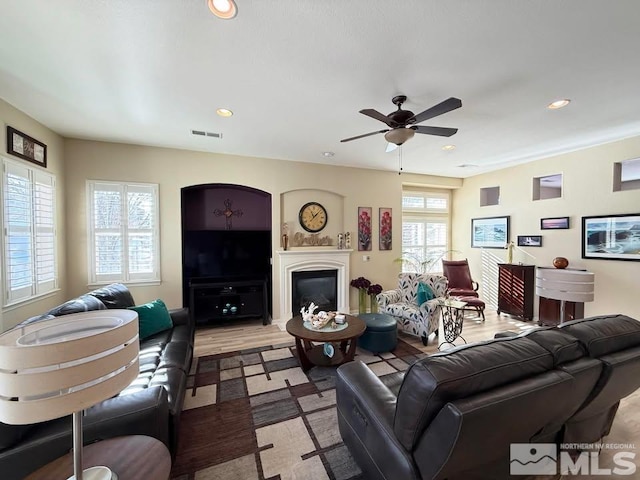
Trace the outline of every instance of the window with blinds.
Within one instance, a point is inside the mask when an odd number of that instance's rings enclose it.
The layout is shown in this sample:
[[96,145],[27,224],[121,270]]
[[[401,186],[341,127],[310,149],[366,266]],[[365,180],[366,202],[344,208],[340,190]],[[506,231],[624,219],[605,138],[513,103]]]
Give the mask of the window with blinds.
[[4,233],[3,237],[5,286],[4,303],[6,305],[26,300],[52,291],[57,288],[57,278],[55,216],[55,176],[36,169],[28,167],[13,161],[3,160],[3,193],[2,197],[3,209]]
[[446,192],[403,192],[402,255],[403,260],[402,267],[403,272],[411,272],[438,273],[442,271],[441,259],[445,257],[450,248],[448,235],[449,229],[449,210],[450,194]]
[[158,186],[154,184],[137,184],[88,181],[90,251],[89,252],[89,273],[90,283],[108,283],[116,281],[132,283],[139,282],[155,282],[160,280],[159,259],[159,231]]

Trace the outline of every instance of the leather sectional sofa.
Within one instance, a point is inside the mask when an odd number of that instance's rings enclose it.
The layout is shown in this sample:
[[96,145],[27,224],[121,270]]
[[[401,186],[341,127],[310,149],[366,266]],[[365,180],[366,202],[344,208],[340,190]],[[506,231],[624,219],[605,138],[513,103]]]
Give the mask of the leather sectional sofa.
[[640,387],[640,322],[621,314],[571,321],[559,327],[536,329],[528,333],[467,345],[421,359],[409,367],[406,372],[378,378],[361,362],[352,362],[338,368],[337,387],[338,424],[343,439],[368,480],[509,478],[511,443],[594,443],[609,433],[620,400]]
[[[116,397],[104,401],[88,409],[83,420],[85,444],[116,436],[137,434],[155,437],[167,445],[174,456],[176,451],[180,413],[182,408],[187,378],[193,357],[194,327],[190,321],[187,309],[169,310],[174,327],[140,341],[139,374],[136,380]],[[24,426],[0,424],[0,472],[3,480],[22,479],[31,472],[70,451],[72,444],[72,428],[71,416],[47,422]],[[69,301],[39,316],[26,320],[23,324],[57,316],[85,311],[117,308],[124,309],[135,304],[129,289],[121,284],[112,284]]]

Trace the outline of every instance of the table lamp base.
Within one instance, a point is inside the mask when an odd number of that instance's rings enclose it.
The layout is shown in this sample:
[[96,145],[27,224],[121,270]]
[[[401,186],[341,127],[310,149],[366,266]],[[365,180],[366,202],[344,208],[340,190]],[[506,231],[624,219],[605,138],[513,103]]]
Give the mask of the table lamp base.
[[[102,466],[95,466],[84,470],[82,476],[82,480],[117,480],[118,478],[117,474],[109,469],[108,467]],[[77,477],[73,475],[66,480],[77,480]]]

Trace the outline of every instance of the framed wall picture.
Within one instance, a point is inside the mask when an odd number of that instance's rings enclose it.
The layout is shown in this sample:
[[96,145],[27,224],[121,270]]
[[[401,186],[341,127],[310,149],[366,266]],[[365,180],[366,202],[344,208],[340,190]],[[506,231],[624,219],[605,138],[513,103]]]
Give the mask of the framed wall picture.
[[555,218],[542,218],[540,222],[540,227],[542,230],[553,229],[570,229],[570,217],[557,217]]
[[379,208],[379,250],[392,250],[392,208]]
[[474,248],[504,248],[509,240],[509,226],[510,216],[502,216],[500,217],[477,218],[471,220],[471,246]]
[[542,236],[538,235],[532,235],[522,236],[518,235],[517,238],[517,245],[523,247],[542,247]]
[[592,259],[615,260],[640,261],[640,213],[633,214],[609,215],[582,217],[582,258]]
[[46,168],[47,164],[47,146],[43,143],[7,125],[7,153],[31,162]]
[[372,207],[358,207],[358,251],[369,251],[373,248],[371,242],[372,236]]

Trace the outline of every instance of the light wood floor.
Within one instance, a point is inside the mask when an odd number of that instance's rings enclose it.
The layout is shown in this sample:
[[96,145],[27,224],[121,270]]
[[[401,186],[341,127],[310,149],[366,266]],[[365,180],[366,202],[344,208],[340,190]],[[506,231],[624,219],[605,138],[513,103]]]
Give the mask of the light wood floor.
[[[292,342],[292,338],[281,325],[274,324],[263,326],[261,320],[244,320],[237,323],[211,327],[199,327],[196,332],[195,347],[195,356],[209,355],[268,345],[274,345]],[[622,400],[610,434],[603,442],[622,444],[633,444],[634,448],[625,449],[636,454],[634,462],[638,467],[637,472],[623,478],[640,479],[640,390]],[[495,333],[507,330],[521,331],[537,326],[532,322],[526,322],[504,315],[499,315],[494,311],[486,310],[486,322],[482,322],[470,312],[465,319],[462,335],[469,343],[493,338]],[[437,341],[433,335],[429,340],[429,344],[425,347],[419,338],[400,332],[399,337],[413,346],[427,353],[433,353],[438,351]],[[599,461],[600,468],[614,468],[613,455],[620,450],[603,449]],[[570,475],[562,478],[574,478],[582,480],[595,480],[614,477],[599,475]],[[465,342],[457,340],[458,345]]]

